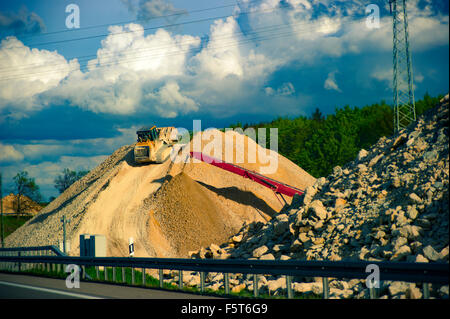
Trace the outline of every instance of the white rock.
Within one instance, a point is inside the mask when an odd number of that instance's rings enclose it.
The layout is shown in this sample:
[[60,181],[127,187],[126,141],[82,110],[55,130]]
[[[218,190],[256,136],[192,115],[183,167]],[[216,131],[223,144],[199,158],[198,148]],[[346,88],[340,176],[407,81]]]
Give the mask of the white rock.
[[392,260],[399,261],[405,259],[407,255],[409,255],[411,254],[411,250],[409,246],[405,245],[402,245],[398,250],[394,251],[394,255],[389,259]]
[[262,260],[275,260],[275,256],[274,258],[273,254],[269,253],[270,254],[265,254],[260,257],[259,259]]
[[439,253],[430,245],[429,245],[424,248],[423,249],[423,254],[428,260],[435,261],[439,260],[441,257]]
[[368,153],[365,149],[361,149],[358,154],[357,156],[357,160],[360,161],[368,155]]
[[409,285],[407,283],[403,282],[393,282],[389,285],[388,289],[391,296],[394,296],[398,294],[406,292],[406,289],[407,291]]
[[293,289],[295,292],[302,293],[310,292],[312,291],[312,287],[313,283],[293,283]]
[[306,234],[308,233],[301,233],[299,236],[299,240],[304,243],[308,241],[309,239],[308,235]]
[[422,201],[422,200],[417,194],[413,193],[412,192],[409,196],[410,200],[414,203],[421,203]]
[[281,277],[276,280],[269,280],[267,283],[267,284],[269,291],[275,291],[281,288],[284,289],[286,288],[286,281],[284,277]]
[[427,263],[429,262],[427,258],[425,258],[422,254],[418,254],[415,259],[415,262],[423,262]]
[[314,200],[310,205],[310,206],[309,210],[317,217],[322,220],[327,218],[327,212],[325,208],[320,200]]
[[268,251],[268,247],[266,246],[262,246],[260,247],[259,247],[254,250],[253,251],[252,255],[257,258],[261,257],[263,255]]
[[236,243],[240,243],[242,241],[243,235],[241,234],[237,235],[232,237],[232,241]]
[[422,293],[419,288],[415,287],[412,284],[411,286],[407,288],[405,295],[406,295],[406,298],[411,299],[421,299],[422,297]]

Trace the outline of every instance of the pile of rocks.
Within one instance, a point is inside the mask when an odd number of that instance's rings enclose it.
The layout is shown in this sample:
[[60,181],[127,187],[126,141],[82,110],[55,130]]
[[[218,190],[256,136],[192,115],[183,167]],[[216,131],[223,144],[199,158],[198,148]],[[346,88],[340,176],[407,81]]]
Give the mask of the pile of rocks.
[[[267,224],[255,223],[246,225],[224,245],[215,245],[192,254],[192,258],[236,258],[269,260],[274,259],[287,260],[291,259],[312,260],[348,260],[430,262],[448,262],[449,220],[449,137],[448,94],[438,106],[430,110],[420,117],[415,124],[389,138],[383,137],[367,151],[362,149],[355,160],[342,167],[335,167],[332,174],[318,179],[314,185],[307,188],[302,196],[295,197],[291,205],[286,207]],[[382,298],[421,298],[420,284],[394,283],[386,282],[380,291]],[[332,297],[342,298],[353,297],[364,297],[367,290],[362,280],[334,281],[330,283]],[[294,289],[299,292],[309,292],[320,293],[321,283],[310,277],[309,282],[294,283]],[[260,281],[261,287],[278,294],[285,286],[283,277],[277,280],[267,277]],[[448,297],[448,286],[432,286],[431,295],[437,297]],[[252,280],[242,275],[237,285],[251,289]]]

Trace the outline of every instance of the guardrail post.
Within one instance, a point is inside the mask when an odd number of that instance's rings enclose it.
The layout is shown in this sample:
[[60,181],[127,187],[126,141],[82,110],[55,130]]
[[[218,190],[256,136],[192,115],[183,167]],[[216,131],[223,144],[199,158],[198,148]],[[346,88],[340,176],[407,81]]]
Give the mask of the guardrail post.
[[[18,272],[21,272],[21,264],[20,260],[19,260],[18,265]],[[21,257],[21,253],[19,250],[18,255],[19,258]]]
[[200,284],[201,292],[204,292],[205,288],[205,272],[200,272]]
[[124,283],[126,282],[125,277],[125,268],[124,267],[120,267],[122,268],[122,273],[121,282]]
[[116,282],[116,267],[112,267],[112,273],[113,279],[112,277],[113,282]]
[[96,280],[100,279],[99,278],[99,266],[95,266],[96,272]]
[[429,283],[423,283],[423,299],[428,299],[430,298],[430,294]]
[[288,275],[286,275],[286,279],[287,295],[288,299],[292,299],[293,298],[292,283],[292,277]]
[[376,289],[372,287],[373,288],[369,288],[369,297],[370,299],[374,299],[378,298],[376,296]]
[[258,276],[259,275],[255,274],[253,276],[253,283],[254,297],[258,297],[259,294],[258,289]]
[[323,277],[323,298],[325,299],[329,299],[329,290],[328,279],[327,277]]
[[164,279],[163,276],[163,269],[159,269],[159,287],[162,288],[163,288]]
[[144,287],[146,283],[145,280],[145,268],[142,268],[142,284]]
[[82,272],[82,279],[84,279],[85,281],[86,277],[86,272],[85,265],[83,265],[81,266]]
[[225,294],[229,294],[230,293],[229,278],[229,273],[225,273],[223,274],[224,278],[224,282]]
[[134,285],[135,283],[135,274],[134,267],[131,267],[132,280],[131,284]]
[[105,265],[104,270],[104,280],[107,281],[108,279],[107,271],[107,267]]
[[181,290],[183,287],[183,274],[182,270],[179,270],[179,289]]

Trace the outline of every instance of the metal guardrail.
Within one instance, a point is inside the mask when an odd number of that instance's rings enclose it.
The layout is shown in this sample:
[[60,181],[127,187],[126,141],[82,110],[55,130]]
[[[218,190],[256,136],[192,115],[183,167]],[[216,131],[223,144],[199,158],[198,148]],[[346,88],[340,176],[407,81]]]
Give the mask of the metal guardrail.
[[[20,271],[27,270],[33,267],[31,264],[26,264],[22,265],[21,258],[27,256],[67,256],[62,252],[58,248],[54,246],[49,245],[47,246],[18,247],[12,248],[0,248],[0,257],[6,257],[14,259],[15,258],[20,258],[14,263],[15,262],[0,263],[0,270],[4,269],[12,271],[16,270]],[[46,268],[50,269],[50,264],[45,264]]]
[[[132,283],[134,283],[134,269],[139,268],[143,269],[143,277],[146,269],[160,269],[160,285],[162,289],[163,283],[162,269],[179,270],[179,288],[183,287],[182,271],[193,271],[200,272],[201,282],[201,291],[204,291],[205,273],[224,273],[224,280],[225,292],[229,294],[229,278],[228,274],[233,273],[254,274],[254,297],[258,296],[257,274],[286,276],[287,292],[289,298],[293,297],[292,286],[292,277],[323,277],[323,296],[327,299],[329,295],[328,278],[347,279],[366,279],[370,272],[366,272],[366,266],[375,264],[379,270],[380,281],[395,281],[423,283],[423,298],[429,298],[429,283],[449,285],[449,265],[445,263],[378,262],[366,261],[322,261],[276,260],[240,260],[236,259],[220,260],[190,259],[160,258],[110,257],[82,257],[66,256],[54,246],[44,246],[42,247],[28,247],[0,249],[0,262],[38,264],[74,264],[81,267],[94,266],[98,272],[98,267],[113,267],[113,275],[116,267],[128,267],[132,269],[133,278]],[[53,256],[32,254],[29,252],[44,251],[53,251]],[[370,289],[370,296],[375,297],[376,289]],[[17,252],[13,255],[5,255],[6,252]]]
[[3,252],[11,252],[9,253],[18,252],[39,252],[37,251],[44,252],[53,252],[55,255],[60,256],[65,256],[65,254],[55,246],[51,245],[47,245],[49,246],[37,246],[25,247],[5,248],[0,248],[0,254]]

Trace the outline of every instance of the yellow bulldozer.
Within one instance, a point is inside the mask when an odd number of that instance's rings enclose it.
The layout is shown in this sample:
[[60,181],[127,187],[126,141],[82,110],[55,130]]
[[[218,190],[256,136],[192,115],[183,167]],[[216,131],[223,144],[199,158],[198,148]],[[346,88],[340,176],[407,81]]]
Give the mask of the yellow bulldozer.
[[178,142],[178,134],[175,127],[160,127],[153,126],[149,127],[143,127],[136,132],[137,136],[137,142],[134,148],[134,159],[136,163],[162,163],[166,161],[170,155],[173,145]]

